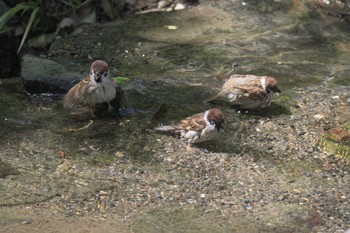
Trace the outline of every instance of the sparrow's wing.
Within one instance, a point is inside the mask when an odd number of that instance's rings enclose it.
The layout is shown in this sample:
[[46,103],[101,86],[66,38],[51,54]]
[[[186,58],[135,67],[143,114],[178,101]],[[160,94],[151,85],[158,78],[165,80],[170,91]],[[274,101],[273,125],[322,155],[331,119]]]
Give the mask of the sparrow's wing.
[[184,129],[188,131],[199,131],[203,130],[206,126],[206,123],[204,119],[204,113],[198,113],[200,114],[196,114],[190,117],[188,117],[180,122],[179,126]]
[[266,92],[261,84],[261,77],[256,76],[252,75],[247,75],[244,77],[240,77],[236,78],[234,77],[230,80],[228,80],[232,82],[230,83],[228,82],[226,89],[231,91],[237,94],[242,94],[240,95],[247,93],[251,95],[253,96],[251,97],[258,96],[265,96]]
[[83,80],[82,80],[77,84],[71,88],[65,96],[64,95],[63,104],[64,108],[68,109],[72,109],[81,104],[84,103],[85,93],[86,95],[86,89],[88,88],[89,80],[90,82],[90,77],[88,77]]
[[251,83],[250,85],[240,86],[236,86],[236,89],[238,89],[245,93],[248,93],[252,98],[256,97],[258,98],[266,95],[266,92],[259,83],[258,85],[255,83]]

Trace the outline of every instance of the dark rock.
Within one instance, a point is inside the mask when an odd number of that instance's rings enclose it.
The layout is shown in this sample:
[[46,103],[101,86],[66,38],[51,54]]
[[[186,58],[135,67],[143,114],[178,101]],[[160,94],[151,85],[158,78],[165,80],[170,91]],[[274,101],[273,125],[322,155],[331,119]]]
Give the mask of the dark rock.
[[2,69],[0,69],[0,77],[5,78],[9,78],[17,75],[18,73],[18,69],[19,65],[18,58],[16,54],[16,42],[10,36],[6,35],[1,35],[0,38],[0,42],[1,46],[0,51],[0,62],[2,65]]
[[68,71],[64,66],[52,60],[31,55],[26,55],[22,56],[21,71],[21,76],[24,82],[25,88],[27,92],[31,94],[44,93],[55,93],[57,94],[66,92],[75,84],[74,81],[78,81],[84,77],[80,74]]
[[[6,33],[2,33],[0,36],[0,45],[1,43],[0,52],[0,63],[2,67],[0,70],[0,77],[3,78],[10,78],[17,75],[18,73],[19,62],[18,61],[18,57],[16,53],[17,47],[17,41],[12,38],[10,34]],[[8,4],[4,1],[0,1],[0,15],[2,15],[9,9]]]

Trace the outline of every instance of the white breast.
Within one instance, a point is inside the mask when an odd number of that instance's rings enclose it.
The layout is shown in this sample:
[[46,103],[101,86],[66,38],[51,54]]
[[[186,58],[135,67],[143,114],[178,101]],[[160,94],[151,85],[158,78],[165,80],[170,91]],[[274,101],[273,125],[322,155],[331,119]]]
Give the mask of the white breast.
[[109,80],[103,80],[103,82],[99,83],[94,85],[95,88],[92,88],[90,94],[87,98],[87,100],[90,104],[94,104],[106,102],[109,102],[115,98],[116,92],[116,86],[115,82],[111,79],[107,79]]

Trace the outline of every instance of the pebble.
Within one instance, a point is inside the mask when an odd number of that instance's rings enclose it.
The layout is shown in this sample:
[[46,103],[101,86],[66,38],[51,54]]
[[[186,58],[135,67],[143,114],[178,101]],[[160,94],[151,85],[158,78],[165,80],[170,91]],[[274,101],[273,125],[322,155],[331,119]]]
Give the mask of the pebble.
[[298,189],[294,189],[293,192],[297,194],[300,194],[302,192]]
[[187,199],[187,202],[190,204],[192,204],[196,202],[196,200],[191,199]]
[[316,120],[320,120],[324,118],[324,115],[320,114],[317,114],[312,117]]
[[177,3],[174,8],[174,10],[181,10],[185,9],[185,5],[181,3]]
[[166,7],[168,5],[167,1],[163,0],[161,0],[160,2],[159,0],[157,7],[158,9],[162,9]]
[[108,192],[106,191],[101,190],[99,193],[99,195],[104,196],[108,195]]
[[34,221],[31,219],[26,219],[28,220],[24,220],[22,223],[22,224],[27,225],[32,223]]

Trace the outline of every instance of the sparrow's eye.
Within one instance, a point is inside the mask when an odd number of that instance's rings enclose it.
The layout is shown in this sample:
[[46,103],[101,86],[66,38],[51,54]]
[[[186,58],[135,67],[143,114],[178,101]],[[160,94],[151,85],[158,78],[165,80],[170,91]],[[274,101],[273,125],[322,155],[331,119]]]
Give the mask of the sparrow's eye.
[[108,76],[108,72],[104,72],[106,73],[103,73],[103,77],[107,77]]

